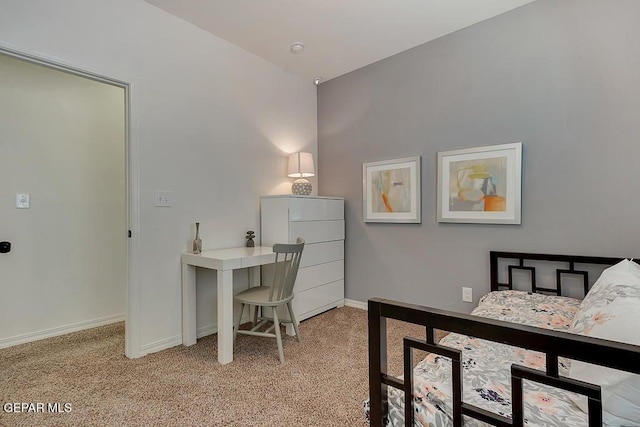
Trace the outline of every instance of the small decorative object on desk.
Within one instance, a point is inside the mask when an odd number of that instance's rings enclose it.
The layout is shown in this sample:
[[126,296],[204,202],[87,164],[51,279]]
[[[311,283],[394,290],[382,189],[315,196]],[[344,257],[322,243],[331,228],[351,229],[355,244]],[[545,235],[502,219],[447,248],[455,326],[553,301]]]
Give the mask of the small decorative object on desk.
[[254,231],[248,231],[247,233],[246,240],[247,238],[246,247],[255,247],[255,243],[253,239],[255,238],[255,234]]
[[199,237],[199,222],[195,222],[196,228],[196,234],[195,238],[193,242],[193,253],[196,254],[200,254],[202,251],[202,241]]

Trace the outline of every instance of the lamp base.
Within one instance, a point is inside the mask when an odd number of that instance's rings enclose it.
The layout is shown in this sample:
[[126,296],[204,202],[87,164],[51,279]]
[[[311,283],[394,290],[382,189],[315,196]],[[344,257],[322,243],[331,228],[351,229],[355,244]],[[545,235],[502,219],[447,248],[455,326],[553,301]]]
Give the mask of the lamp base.
[[312,186],[310,182],[306,179],[304,178],[300,178],[295,181],[292,186],[292,194],[297,195],[310,195],[312,191]]

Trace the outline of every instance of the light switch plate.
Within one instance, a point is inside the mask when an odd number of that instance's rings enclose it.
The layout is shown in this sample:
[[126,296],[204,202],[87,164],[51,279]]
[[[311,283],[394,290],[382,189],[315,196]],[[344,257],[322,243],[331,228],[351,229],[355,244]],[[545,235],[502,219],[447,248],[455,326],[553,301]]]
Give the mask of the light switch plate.
[[172,195],[170,191],[156,191],[154,201],[155,199],[155,206],[158,207],[171,207],[172,205]]
[[26,209],[30,207],[30,198],[29,193],[16,193],[16,208],[22,209]]

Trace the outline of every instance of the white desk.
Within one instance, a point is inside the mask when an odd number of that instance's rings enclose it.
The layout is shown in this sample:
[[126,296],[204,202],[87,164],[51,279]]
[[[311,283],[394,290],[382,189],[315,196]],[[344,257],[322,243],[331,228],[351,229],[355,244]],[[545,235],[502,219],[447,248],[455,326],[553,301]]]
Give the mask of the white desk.
[[252,248],[243,247],[208,251],[204,251],[200,254],[186,253],[181,254],[182,270],[182,323],[183,345],[188,346],[196,344],[196,267],[200,267],[217,270],[217,299],[218,323],[217,327],[218,339],[218,361],[222,364],[230,363],[233,359],[233,270],[243,268],[254,268],[254,273],[251,285],[258,284],[259,276],[259,266],[275,262],[275,255],[271,247],[260,246]]

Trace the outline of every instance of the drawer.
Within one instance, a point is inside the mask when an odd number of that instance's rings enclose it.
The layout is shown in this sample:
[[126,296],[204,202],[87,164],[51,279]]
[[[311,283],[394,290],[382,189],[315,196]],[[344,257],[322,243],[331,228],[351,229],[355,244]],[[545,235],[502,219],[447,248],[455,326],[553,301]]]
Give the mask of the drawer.
[[301,292],[321,285],[340,280],[344,278],[344,261],[343,260],[320,264],[299,269],[295,286],[295,292]]
[[295,292],[295,295],[292,304],[294,312],[298,318],[303,316],[306,313],[344,298],[344,280],[340,280],[300,292]]
[[300,263],[300,268],[307,267],[314,265],[326,263],[335,261],[344,260],[344,240],[337,240],[337,241],[309,244],[305,244],[305,245]]
[[289,221],[331,220],[335,220],[344,219],[344,201],[341,199],[324,199],[302,198],[290,198]]
[[344,220],[334,220],[330,221],[310,221],[290,222],[290,243],[295,243],[297,237],[301,237],[305,239],[305,242],[309,244],[314,243],[331,241],[344,239]]

